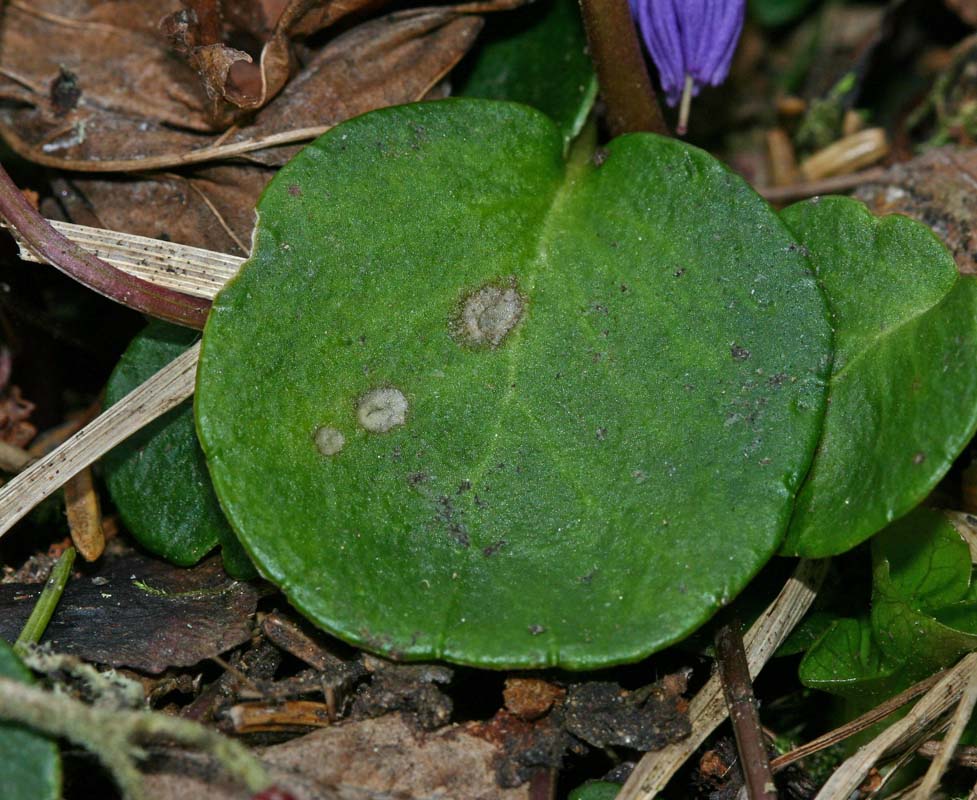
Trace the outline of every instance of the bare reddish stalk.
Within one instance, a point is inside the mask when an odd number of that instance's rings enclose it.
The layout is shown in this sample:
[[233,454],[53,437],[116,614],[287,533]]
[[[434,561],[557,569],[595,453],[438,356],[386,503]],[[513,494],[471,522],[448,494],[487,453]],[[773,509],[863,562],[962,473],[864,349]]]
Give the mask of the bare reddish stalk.
[[670,132],[665,122],[644,60],[628,0],[580,0],[584,24],[590,53],[595,65],[602,96],[606,104],[608,125],[613,136],[636,132],[652,132],[668,136]]
[[715,636],[715,645],[718,668],[733,729],[742,770],[749,800],[776,800],[777,794],[761,728],[746,655],[739,623],[733,619],[720,627]]
[[210,301],[181,293],[126,274],[76,245],[56,231],[39,212],[34,209],[0,164],[0,214],[32,250],[63,272],[87,287],[117,302],[152,316],[185,326],[202,330],[210,308]]

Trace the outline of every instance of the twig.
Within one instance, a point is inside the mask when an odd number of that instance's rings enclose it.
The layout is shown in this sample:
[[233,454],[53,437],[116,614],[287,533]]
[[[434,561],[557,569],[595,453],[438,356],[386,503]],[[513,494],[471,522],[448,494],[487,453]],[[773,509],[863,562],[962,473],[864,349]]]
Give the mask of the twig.
[[74,244],[57,232],[29,202],[0,165],[0,214],[35,253],[43,259],[82,284],[116,301],[142,312],[179,324],[202,329],[210,307],[209,302],[139,279],[120,271]]
[[624,0],[581,0],[582,15],[590,52],[597,72],[601,93],[606,104],[608,126],[613,136],[642,131],[671,135],[665,122],[646,68],[628,1]]
[[[662,790],[672,776],[690,756],[728,715],[719,678],[714,675],[690,702],[689,715],[693,732],[686,739],[645,755],[638,764],[619,794],[617,800],[649,800]],[[807,611],[816,595],[827,569],[827,560],[804,560],[800,561],[794,573],[775,600],[765,611],[744,637],[751,678],[756,675]]]
[[38,503],[62,486],[65,481],[96,460],[122,441],[187,398],[192,394],[199,348],[197,343],[49,454],[37,461],[0,488],[0,537]]
[[738,620],[731,620],[720,626],[715,637],[715,645],[718,670],[729,715],[732,725],[741,767],[749,800],[775,800],[777,794],[761,727],[748,664]]
[[38,643],[43,635],[67,584],[75,558],[75,549],[69,546],[62,554],[52,569],[47,581],[31,612],[28,619],[13,646],[15,651],[20,655],[29,647]]
[[771,203],[780,203],[853,189],[864,183],[868,183],[878,180],[884,176],[887,171],[883,168],[878,167],[846,175],[837,176],[815,181],[801,183],[785,186],[760,187],[755,190]]
[[944,673],[940,672],[926,678],[855,719],[831,731],[772,760],[771,769],[776,773],[793,763],[836,744],[870,727],[893,713],[903,706],[930,690]]
[[872,741],[861,748],[838,768],[822,787],[815,800],[833,800],[840,797],[847,797],[858,788],[873,765],[918,735],[919,731],[928,729],[957,702],[977,665],[977,652],[966,656],[954,667],[943,674],[941,678],[904,718],[894,723]]
[[89,706],[64,694],[55,694],[5,678],[0,678],[0,718],[20,723],[52,736],[63,737],[96,754],[110,771],[126,798],[133,800],[144,798],[142,776],[136,764],[144,755],[143,745],[152,741],[167,740],[211,754],[219,760],[225,769],[252,792],[260,791],[269,785],[267,774],[261,763],[242,745],[216,732],[194,722],[160,713],[144,711],[112,711]]
[[51,156],[30,145],[9,128],[4,128],[4,141],[16,153],[31,162],[56,169],[63,169],[84,172],[117,172],[161,170],[225,159],[268,148],[297,143],[314,139],[330,130],[333,125],[322,125],[290,130],[268,135],[215,146],[211,144],[195,149],[185,151],[138,158],[95,160],[80,158],[75,159]]
[[970,674],[949,728],[942,741],[942,747],[931,763],[918,790],[913,796],[914,800],[928,800],[935,795],[936,790],[970,719],[977,701],[977,667]]

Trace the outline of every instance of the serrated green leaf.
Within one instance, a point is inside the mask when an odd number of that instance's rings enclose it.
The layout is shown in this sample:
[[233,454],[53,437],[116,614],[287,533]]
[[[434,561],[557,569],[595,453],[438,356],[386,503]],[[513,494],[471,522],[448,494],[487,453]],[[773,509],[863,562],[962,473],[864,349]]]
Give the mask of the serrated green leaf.
[[[61,796],[62,772],[59,750],[55,742],[18,724],[0,722],[0,761],[3,765],[2,790],[0,794],[6,800],[58,800]],[[14,653],[9,643],[0,639],[0,676],[26,683],[33,683],[33,677]]]
[[577,0],[543,0],[510,13],[499,15],[488,22],[488,29],[473,54],[471,64],[462,64],[463,79],[454,94],[468,97],[521,102],[543,111],[555,121],[567,143],[579,133],[596,98],[597,82],[591,61],[586,52],[587,45]]
[[[256,573],[221,512],[195,432],[192,407],[189,401],[173,409],[114,449],[103,460],[107,488],[126,526],[144,547],[178,565],[188,566],[196,563],[217,545],[221,545],[226,570],[233,576],[243,579],[253,578]],[[114,404],[183,352],[200,337],[198,332],[155,320],[135,337],[111,376],[106,391],[106,403]]]
[[633,660],[686,636],[738,592],[776,550],[820,427],[831,345],[823,301],[794,238],[749,187],[710,156],[679,141],[642,134],[617,139],[599,166],[585,158],[564,164],[562,134],[548,118],[522,105],[453,99],[378,111],[343,124],[308,147],[278,174],[262,197],[254,255],[217,298],[205,331],[195,399],[198,428],[221,504],[256,564],[314,622],[359,646],[404,658],[438,658],[493,667],[556,665],[585,669]]
[[827,197],[800,203],[781,211],[781,217],[809,251],[832,312],[837,341],[825,426],[812,469],[801,490],[782,552],[817,558],[846,551],[917,506],[946,472],[977,427],[977,371],[972,367],[977,345],[977,279],[957,275],[954,260],[926,226],[896,214],[879,220],[853,199]]

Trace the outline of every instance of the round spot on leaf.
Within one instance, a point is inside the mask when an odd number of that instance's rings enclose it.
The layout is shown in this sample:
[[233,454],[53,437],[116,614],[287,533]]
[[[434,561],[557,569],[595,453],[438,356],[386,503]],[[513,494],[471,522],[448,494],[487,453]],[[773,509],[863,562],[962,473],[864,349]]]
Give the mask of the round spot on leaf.
[[325,456],[332,456],[338,454],[343,448],[345,444],[345,438],[342,432],[335,428],[328,426],[321,426],[316,429],[314,436],[314,440],[317,448],[320,453]]
[[525,305],[524,300],[515,287],[515,279],[510,279],[510,286],[501,286],[493,283],[484,286],[465,298],[454,327],[455,337],[469,345],[497,347],[517,325],[523,317]]
[[385,387],[372,390],[361,396],[357,404],[357,419],[359,423],[365,430],[375,433],[384,433],[405,423],[408,409],[408,403],[406,398],[400,390],[392,387]]

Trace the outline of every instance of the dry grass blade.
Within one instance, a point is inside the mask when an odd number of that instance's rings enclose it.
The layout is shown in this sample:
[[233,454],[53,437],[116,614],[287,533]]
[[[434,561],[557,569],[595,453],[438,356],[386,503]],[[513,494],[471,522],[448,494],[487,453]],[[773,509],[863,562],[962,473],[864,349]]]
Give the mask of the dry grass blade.
[[931,763],[918,790],[913,796],[914,800],[925,800],[934,796],[943,774],[947,767],[970,719],[977,701],[977,668],[971,671],[949,728],[943,740],[943,746]]
[[977,666],[977,652],[966,655],[953,669],[947,671],[931,690],[926,694],[906,716],[889,727],[871,742],[860,749],[837,769],[820,790],[815,800],[833,800],[850,796],[860,785],[871,768],[889,753],[913,739],[922,730],[926,730],[952,707],[960,698]]
[[[727,717],[727,709],[720,680],[715,674],[691,701],[689,711],[692,733],[688,738],[658,751],[647,753],[638,764],[616,800],[649,800],[657,795],[686,760]],[[751,677],[755,677],[806,612],[816,595],[827,569],[827,561],[801,560],[793,574],[775,600],[765,611],[744,637]]]
[[[68,239],[120,270],[150,282],[202,298],[212,299],[227,280],[236,274],[245,259],[239,257],[151,238],[51,220],[52,227]],[[36,254],[18,238],[21,259],[39,263],[49,263]]]
[[825,734],[774,759],[770,764],[775,773],[789,765],[808,756],[832,746],[870,727],[881,720],[889,716],[903,706],[930,690],[940,678],[943,673],[935,673],[855,719]]
[[36,505],[57,490],[68,480],[132,434],[190,396],[193,391],[199,348],[196,344],[115,405],[110,408],[52,452],[23,471],[0,489],[0,537]]

